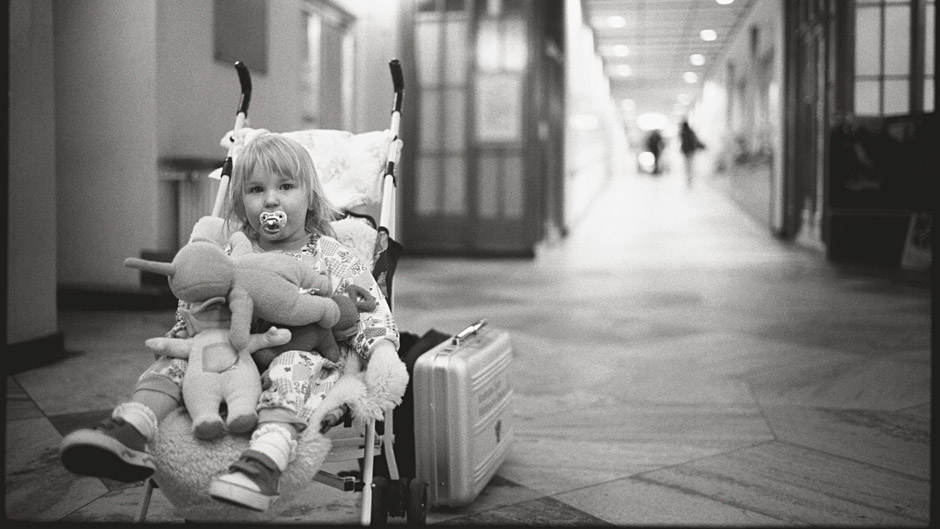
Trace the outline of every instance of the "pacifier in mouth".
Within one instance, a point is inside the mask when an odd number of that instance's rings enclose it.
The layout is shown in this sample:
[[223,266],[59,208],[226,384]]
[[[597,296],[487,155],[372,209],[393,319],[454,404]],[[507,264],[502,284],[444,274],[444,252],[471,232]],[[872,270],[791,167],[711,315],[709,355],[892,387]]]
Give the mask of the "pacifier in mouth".
[[287,216],[285,212],[281,211],[276,211],[271,213],[267,212],[262,212],[260,215],[261,228],[267,233],[271,234],[275,233],[285,226],[287,222]]

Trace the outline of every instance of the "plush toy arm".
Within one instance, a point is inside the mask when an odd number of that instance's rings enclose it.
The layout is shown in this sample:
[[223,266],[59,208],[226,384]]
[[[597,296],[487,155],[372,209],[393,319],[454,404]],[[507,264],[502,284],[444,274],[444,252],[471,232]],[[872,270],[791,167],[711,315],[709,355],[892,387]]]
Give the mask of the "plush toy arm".
[[243,288],[236,286],[231,291],[228,298],[229,306],[232,316],[230,329],[231,329],[230,341],[233,347],[238,351],[244,350],[249,344],[250,327],[253,314],[253,302],[247,292]]
[[188,359],[192,351],[193,343],[193,339],[185,339],[161,337],[146,339],[145,344],[148,349],[157,353],[177,358]]
[[248,343],[248,351],[253,354],[262,349],[283,345],[289,342],[292,336],[291,330],[285,329],[279,329],[272,326],[268,331],[262,334],[254,334],[250,335]]

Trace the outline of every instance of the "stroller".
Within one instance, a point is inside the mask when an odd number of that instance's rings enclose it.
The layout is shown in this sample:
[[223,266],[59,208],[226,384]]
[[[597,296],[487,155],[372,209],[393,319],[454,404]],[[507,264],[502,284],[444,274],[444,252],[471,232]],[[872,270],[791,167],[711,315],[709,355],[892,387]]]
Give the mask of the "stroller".
[[[322,417],[300,434],[294,460],[280,478],[280,499],[267,512],[259,513],[212,500],[206,491],[210,479],[224,470],[247,446],[248,436],[225,435],[219,440],[199,441],[191,434],[191,420],[186,410],[178,409],[164,420],[150,448],[158,469],[145,485],[136,520],[145,522],[154,488],[158,487],[187,521],[265,521],[281,514],[281,508],[297,497],[304,485],[314,481],[348,492],[362,492],[361,524],[385,525],[389,515],[407,518],[407,524],[424,525],[428,509],[428,484],[421,478],[400,478],[394,451],[393,412],[398,397],[366,389],[363,373],[344,374],[334,385],[321,405]],[[332,223],[338,240],[371,268],[391,308],[393,302],[392,277],[402,248],[395,240],[395,165],[400,155],[398,135],[403,97],[403,78],[399,61],[391,60],[390,66],[395,93],[390,130],[356,135],[344,131],[314,130],[285,133],[305,146],[312,155],[326,193],[344,196],[340,204],[348,203],[351,196],[382,198],[379,225],[367,216],[351,214]],[[234,130],[243,129],[251,94],[250,74],[243,63],[235,62],[242,90]],[[212,215],[219,216],[231,173],[236,145],[234,139],[218,176],[219,186]],[[359,461],[360,473],[333,474],[319,469],[323,462]],[[388,478],[375,474],[374,461],[378,457],[387,464]],[[347,178],[350,168],[362,174],[363,178]],[[327,158],[338,155],[346,157],[340,163],[331,163]],[[334,428],[349,436],[324,435]],[[384,428],[376,428],[377,421],[384,422]]]

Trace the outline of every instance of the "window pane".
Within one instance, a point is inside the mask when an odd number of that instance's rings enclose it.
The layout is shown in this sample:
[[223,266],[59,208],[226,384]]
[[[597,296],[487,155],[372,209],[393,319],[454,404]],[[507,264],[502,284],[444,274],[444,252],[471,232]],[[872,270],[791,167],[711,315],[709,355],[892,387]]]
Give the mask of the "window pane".
[[466,104],[465,91],[452,89],[445,92],[444,125],[445,129],[444,138],[445,149],[450,152],[462,152],[465,150],[466,128]]
[[417,65],[417,71],[419,83],[424,86],[438,84],[440,80],[439,53],[440,46],[439,41],[440,25],[436,22],[419,22],[415,31],[415,46]]
[[936,10],[935,2],[927,3],[926,9],[925,28],[925,75],[934,75],[935,63],[934,64],[935,50],[935,34],[936,28],[935,24]]
[[910,67],[911,26],[910,21],[911,12],[909,6],[893,6],[885,8],[885,75],[909,75]]
[[856,12],[856,36],[855,75],[880,75],[881,50],[880,41],[881,30],[880,9],[864,7],[859,6]]
[[503,64],[506,69],[513,71],[520,71],[525,68],[527,57],[527,49],[525,20],[520,18],[512,18],[504,20],[505,39],[503,50]]
[[440,125],[441,119],[441,111],[440,107],[441,99],[440,91],[431,89],[425,89],[422,95],[420,106],[420,123],[419,136],[421,139],[420,145],[423,152],[436,151],[442,148]]
[[478,214],[481,219],[492,219],[496,217],[498,213],[498,188],[497,183],[499,166],[497,157],[493,155],[485,155],[480,157],[478,167]]
[[444,194],[443,198],[444,208],[444,213],[448,214],[461,215],[465,213],[466,176],[465,161],[464,157],[460,156],[450,156],[445,159],[444,175]]
[[879,85],[878,81],[856,81],[855,86],[855,114],[861,116],[873,116],[880,115],[879,104]]
[[523,215],[524,204],[522,164],[521,155],[507,157],[504,159],[503,190],[503,210],[507,219],[520,219]]
[[445,83],[451,85],[465,83],[468,57],[468,21],[465,19],[448,21],[445,26],[446,36],[446,48]]
[[482,19],[479,23],[477,38],[477,62],[478,68],[482,71],[497,71],[499,67],[500,55],[501,54],[498,21],[494,19]]
[[418,0],[417,8],[419,12],[432,12],[436,10],[436,0]]
[[884,84],[884,115],[901,114],[905,114],[910,111],[909,84],[909,80],[886,80]]
[[417,186],[416,193],[417,201],[416,210],[419,215],[428,215],[436,213],[439,208],[439,178],[440,166],[438,158],[431,156],[421,156],[418,163],[418,171],[416,181]]

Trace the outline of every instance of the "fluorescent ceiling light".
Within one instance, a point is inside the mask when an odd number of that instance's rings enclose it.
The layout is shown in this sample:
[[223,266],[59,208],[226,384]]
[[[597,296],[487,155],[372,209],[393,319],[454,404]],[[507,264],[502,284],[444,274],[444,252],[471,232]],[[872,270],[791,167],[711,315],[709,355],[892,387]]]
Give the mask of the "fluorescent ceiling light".
[[626,77],[632,75],[632,69],[629,65],[625,64],[620,64],[613,67],[613,74],[622,77]]
[[715,0],[717,4],[722,5],[728,5],[734,2],[734,0]]
[[712,29],[705,29],[700,32],[700,36],[703,41],[713,41],[717,39],[717,32]]
[[698,75],[694,72],[688,71],[683,73],[683,78],[686,83],[693,84],[697,82],[698,80]]
[[704,55],[698,53],[690,55],[690,64],[697,66],[701,66],[705,64],[705,59]]
[[606,21],[608,26],[612,28],[622,28],[626,26],[626,21],[624,17],[617,15],[614,15],[607,17]]
[[666,115],[659,113],[645,113],[638,116],[636,122],[639,129],[646,131],[657,129],[664,129],[669,124],[669,120]]

